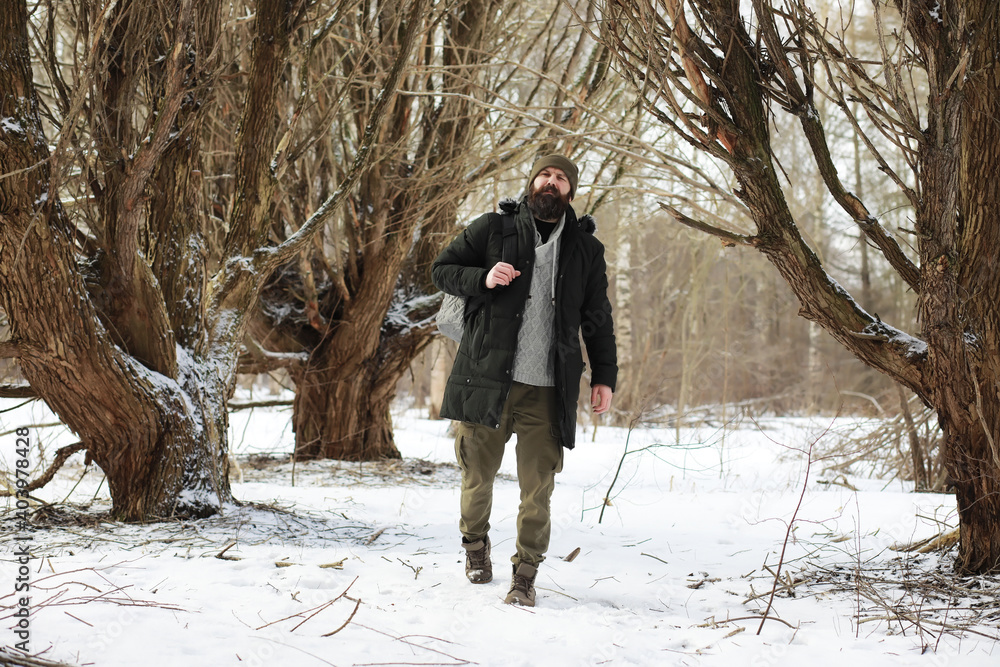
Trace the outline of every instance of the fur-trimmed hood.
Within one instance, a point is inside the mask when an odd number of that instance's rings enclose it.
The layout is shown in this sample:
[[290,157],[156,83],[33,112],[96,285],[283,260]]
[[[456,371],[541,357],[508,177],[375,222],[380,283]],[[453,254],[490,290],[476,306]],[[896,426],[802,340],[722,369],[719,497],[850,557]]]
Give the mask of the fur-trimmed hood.
[[[575,220],[577,228],[589,234],[595,234],[596,230],[596,221],[590,214],[586,214],[578,218],[570,205],[567,210],[567,214],[568,220]],[[498,206],[504,214],[512,215],[516,214],[520,205],[526,201],[526,195],[519,200],[508,197],[502,199],[498,202]]]

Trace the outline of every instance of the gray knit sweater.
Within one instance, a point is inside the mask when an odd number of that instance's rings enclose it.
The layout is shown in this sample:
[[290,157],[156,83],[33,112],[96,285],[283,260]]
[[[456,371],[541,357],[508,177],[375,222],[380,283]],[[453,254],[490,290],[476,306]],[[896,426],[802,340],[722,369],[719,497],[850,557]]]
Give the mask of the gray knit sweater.
[[544,244],[536,228],[535,264],[532,275],[529,295],[525,306],[522,325],[519,332],[513,370],[514,381],[535,386],[555,386],[554,333],[556,273],[558,263],[558,247],[565,220],[564,214]]

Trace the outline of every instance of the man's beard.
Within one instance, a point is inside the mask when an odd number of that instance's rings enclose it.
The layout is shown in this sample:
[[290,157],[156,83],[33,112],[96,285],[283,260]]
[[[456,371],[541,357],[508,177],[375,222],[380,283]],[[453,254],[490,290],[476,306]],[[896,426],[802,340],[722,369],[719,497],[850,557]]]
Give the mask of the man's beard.
[[564,213],[570,202],[569,195],[562,195],[554,185],[546,185],[537,191],[532,183],[527,200],[528,206],[535,218],[545,221],[558,221]]

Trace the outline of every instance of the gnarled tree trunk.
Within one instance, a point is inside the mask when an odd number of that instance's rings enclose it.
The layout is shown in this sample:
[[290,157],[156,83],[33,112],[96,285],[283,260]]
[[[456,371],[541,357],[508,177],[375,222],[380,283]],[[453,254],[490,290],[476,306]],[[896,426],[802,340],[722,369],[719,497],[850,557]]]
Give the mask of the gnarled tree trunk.
[[[228,478],[227,403],[235,385],[239,349],[260,289],[275,269],[300,252],[360,178],[416,37],[413,27],[425,9],[425,0],[410,3],[408,21],[399,22],[400,46],[353,149],[358,152],[333,194],[279,246],[269,244],[268,233],[285,222],[273,220],[276,154],[284,155],[277,136],[283,119],[275,99],[284,81],[290,41],[309,6],[300,0],[258,0],[248,37],[250,69],[231,96],[243,102],[237,131],[226,138],[233,160],[218,167],[223,177],[234,172],[228,230],[208,228],[208,218],[227,214],[202,181],[204,125],[221,81],[218,66],[221,1],[172,0],[164,6],[130,0],[106,5],[80,3],[91,31],[75,40],[87,65],[74,70],[75,90],[61,82],[61,63],[52,58],[46,73],[64,93],[51,107],[64,114],[55,152],[49,151],[29,54],[26,0],[14,0],[0,12],[0,301],[10,324],[12,340],[3,342],[4,356],[15,356],[30,386],[80,438],[89,454],[107,475],[115,515],[128,521],[211,514],[232,500]],[[74,218],[63,209],[61,199],[73,184],[87,195],[76,198]],[[80,28],[76,13],[65,21],[70,30]],[[48,3],[43,10],[58,13],[60,3]]]
[[[970,572],[1000,572],[1000,260],[1000,102],[1000,13],[996,2],[979,0],[949,5],[948,26],[938,26],[948,34],[949,60],[939,68],[939,89],[947,91],[952,73],[965,73],[963,58],[968,57],[968,72],[972,73],[957,91],[960,119],[957,167],[943,173],[958,198],[957,207],[949,200],[941,225],[933,235],[943,240],[939,251],[921,252],[926,284],[946,275],[947,284],[933,303],[941,312],[932,312],[928,303],[924,320],[936,379],[932,401],[945,434],[945,465],[955,486],[960,520],[959,569]],[[929,343],[940,329],[947,338],[938,346]],[[960,23],[965,11],[967,24]]]
[[231,500],[225,447],[227,416],[224,402],[230,388],[218,380],[206,382],[194,362],[176,359],[173,334],[165,324],[165,308],[156,301],[148,268],[140,260],[128,268],[134,278],[124,318],[96,309],[90,281],[99,279],[80,270],[75,257],[74,229],[51,186],[55,183],[37,105],[28,55],[26,3],[17,1],[0,15],[0,114],[5,118],[0,149],[0,225],[0,303],[8,316],[21,370],[33,389],[80,436],[91,456],[107,475],[117,517],[125,519],[144,519],[178,514],[203,516]]
[[328,459],[366,461],[401,457],[395,445],[389,408],[395,389],[395,373],[389,373],[373,359],[361,359],[343,364],[332,363],[332,357],[325,348],[313,352],[297,383],[293,419],[296,443],[295,456],[299,460]]

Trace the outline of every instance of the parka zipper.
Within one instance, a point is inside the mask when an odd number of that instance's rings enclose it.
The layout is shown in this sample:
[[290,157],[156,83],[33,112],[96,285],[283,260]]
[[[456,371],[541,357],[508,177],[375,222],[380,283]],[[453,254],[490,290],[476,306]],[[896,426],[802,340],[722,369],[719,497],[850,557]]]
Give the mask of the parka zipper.
[[[506,377],[505,385],[500,406],[501,415],[500,419],[502,419],[502,412],[509,397],[513,382],[513,373],[514,357],[516,354],[516,341],[515,343],[515,355],[511,356],[510,364],[505,371]],[[521,265],[522,269],[530,269],[530,271],[522,271],[522,279],[527,278],[530,286],[531,273],[533,272],[532,263],[534,256],[534,246],[531,246],[532,258],[518,261]],[[523,315],[527,305],[527,296],[515,318],[518,320],[517,329],[514,333],[515,342],[519,334],[520,329],[523,324]],[[498,430],[501,424],[498,421],[494,426],[494,430]]]

